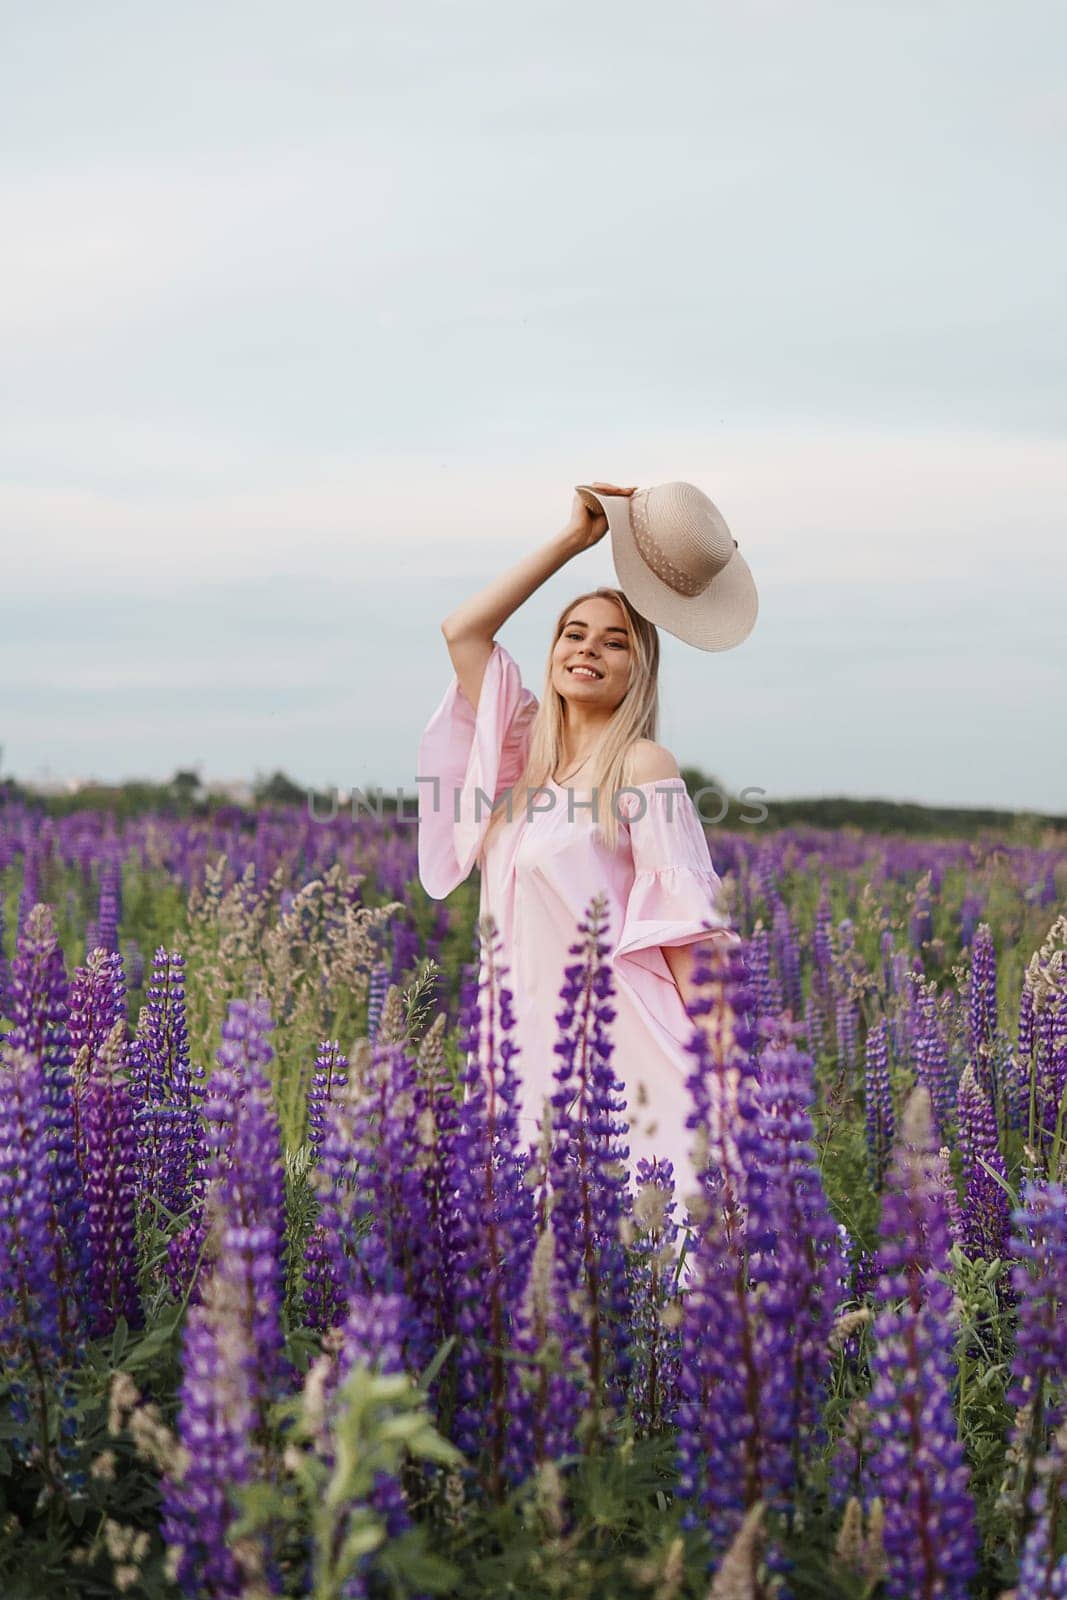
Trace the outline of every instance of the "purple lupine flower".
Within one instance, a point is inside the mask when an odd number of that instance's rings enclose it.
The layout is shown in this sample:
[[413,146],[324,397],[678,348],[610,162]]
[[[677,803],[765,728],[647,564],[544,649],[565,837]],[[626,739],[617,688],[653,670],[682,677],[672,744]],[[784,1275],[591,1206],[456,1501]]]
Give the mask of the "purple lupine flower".
[[250,1483],[257,1475],[260,1454],[255,1437],[256,1411],[250,1373],[255,1355],[242,1309],[242,1291],[224,1269],[209,1275],[200,1303],[190,1306],[183,1334],[182,1365],[177,1431],[181,1453],[172,1471],[163,1475],[161,1486],[161,1533],[174,1563],[175,1580],[184,1594],[210,1594],[220,1600],[238,1600],[245,1592],[245,1575],[232,1546],[229,1533],[236,1520],[232,1491]]
[[265,1001],[258,997],[252,1001],[231,999],[221,1030],[222,1041],[216,1055],[216,1064],[207,1081],[200,1113],[191,1115],[192,1133],[182,1169],[189,1171],[186,1211],[190,1216],[185,1228],[170,1241],[168,1269],[172,1290],[177,1296],[192,1288],[192,1275],[203,1252],[207,1234],[206,1197],[209,1186],[218,1186],[224,1179],[233,1158],[239,1120],[250,1094],[268,1097],[270,1086],[264,1070],[274,1056],[267,1036],[274,1026]]
[[[684,1523],[691,1528],[706,1526],[712,1540],[712,1556],[729,1544],[748,1507],[763,1497],[764,1412],[760,1386],[765,1376],[758,1353],[760,1314],[748,1277],[749,1249],[769,1247],[773,1237],[766,1187],[758,1180],[749,1191],[747,1177],[758,1172],[762,1138],[759,1126],[758,1082],[753,1065],[753,1000],[743,953],[735,947],[713,958],[734,1020],[732,1038],[711,1048],[706,1032],[698,1029],[689,1048],[696,1058],[688,1084],[695,1108],[690,1117],[698,1157],[702,1145],[713,1153],[703,1177],[703,1190],[689,1202],[693,1235],[689,1284],[683,1308],[678,1447],[679,1489],[689,1504]],[[768,1322],[767,1331],[776,1341],[781,1330]],[[694,982],[706,978],[702,967],[694,975]]]
[[1062,1553],[1062,1520],[1067,1507],[1067,1424],[1058,1429],[1048,1453],[1040,1457],[1035,1466],[1035,1485],[1028,1497],[1028,1506],[1034,1517],[1021,1549],[1016,1594],[1019,1600],[1067,1600],[1067,1553]]
[[191,1202],[191,1158],[195,1149],[196,1091],[190,1066],[186,1014],[184,956],[158,947],[137,1037],[139,1048],[134,1057],[132,1077],[140,1100],[138,1108],[138,1138],[141,1155],[141,1206],[160,1206],[173,1217],[185,1213]]
[[390,984],[389,971],[381,961],[375,961],[371,968],[368,993],[368,1036],[372,1041],[376,1040],[380,1025],[384,1003]]
[[[336,1332],[336,1348],[333,1366],[325,1391],[329,1416],[329,1402],[356,1367],[364,1367],[383,1374],[401,1373],[405,1370],[403,1326],[410,1310],[403,1294],[351,1295],[347,1304],[346,1313]],[[406,1497],[399,1481],[391,1474],[378,1473],[370,1502],[383,1519],[388,1539],[398,1538],[412,1523]]]
[[773,913],[773,935],[778,968],[781,980],[784,1002],[795,1018],[801,1014],[803,1007],[799,949],[795,929],[786,902],[776,895]]
[[548,1166],[553,1222],[556,1239],[557,1293],[562,1304],[580,1297],[587,1329],[591,1416],[585,1447],[595,1444],[605,1413],[622,1407],[630,1364],[628,1330],[631,1315],[624,1244],[620,1232],[627,1192],[626,1102],[611,1063],[612,1043],[604,1028],[616,1017],[610,1001],[615,990],[604,932],[605,902],[595,897],[577,928],[582,938],[568,949],[581,959],[566,967],[557,1022],[561,1030],[555,1049],[561,1060],[553,1076],[557,1086],[552,1095],[552,1140]]
[[325,1124],[326,1108],[331,1100],[347,1086],[349,1063],[337,1040],[325,1040],[320,1043],[308,1095],[308,1137],[314,1157],[318,1155],[322,1142]]
[[870,1432],[870,1413],[868,1401],[860,1396],[851,1402],[841,1434],[835,1445],[831,1463],[829,1494],[831,1504],[836,1508],[842,1508],[853,1496],[864,1503],[871,1498],[868,1472],[872,1443]]
[[872,1183],[876,1190],[880,1190],[883,1184],[894,1136],[895,1122],[888,1066],[888,1026],[885,1018],[881,1016],[868,1032],[865,1049],[865,1114],[867,1141]]
[[[405,1360],[416,1374],[431,1359],[437,1339],[435,1285],[431,1259],[435,1244],[428,1221],[418,1125],[417,1069],[405,1043],[377,1041],[357,1092],[343,1089],[327,1109],[319,1157],[313,1181],[319,1200],[319,1225],[323,1230],[323,1248],[329,1258],[334,1297],[344,1303],[352,1293],[405,1293],[413,1310],[405,1325]],[[321,1303],[328,1303],[324,1287],[315,1290]]]
[[955,1318],[952,1290],[948,1281],[950,1238],[948,1214],[938,1174],[928,1091],[919,1085],[909,1097],[883,1196],[878,1297],[881,1307],[874,1326],[875,1347],[872,1359],[871,1430],[877,1446],[870,1464],[870,1483],[885,1507],[884,1539],[888,1599],[967,1600],[977,1568],[977,1531],[968,1470],[953,1411]]
[[1024,1183],[1020,1204],[1012,1213],[1013,1230],[1009,1250],[1014,1260],[1011,1277],[1019,1312],[1011,1380],[1007,1395],[1010,1404],[1030,1407],[1030,1427],[1039,1448],[1048,1434],[1067,1420],[1063,1394],[1063,1330],[1067,1307],[1067,1190],[1060,1183],[1030,1179]]
[[965,1190],[965,1201],[963,1217],[963,1246],[969,1255],[993,1260],[1004,1258],[1009,1226],[1009,1200],[1005,1187],[1007,1170],[1000,1150],[992,1108],[977,1079],[972,1062],[963,1071],[959,1086],[957,1110],[959,1141]]
[[465,979],[461,998],[462,1046],[466,1053],[465,1093],[454,1143],[456,1274],[456,1413],[452,1436],[465,1455],[485,1465],[485,1478],[492,1499],[502,1497],[509,1426],[506,1350],[511,1340],[514,1310],[527,1279],[532,1239],[532,1196],[524,1181],[526,1161],[520,1142],[518,1122],[519,1082],[513,1059],[518,1050],[513,1041],[514,1019],[499,957],[500,938],[490,915],[478,921],[481,954],[477,984]]
[[8,1036],[9,1045],[32,1053],[41,1065],[49,1111],[51,1157],[47,1167],[52,1209],[49,1254],[58,1294],[59,1330],[68,1350],[73,1351],[80,1328],[81,1289],[89,1271],[89,1253],[82,1182],[76,1154],[72,1075],[72,1054],[68,1024],[69,991],[63,959],[49,907],[40,903],[30,912],[12,964],[11,1013],[14,1026]]
[[102,858],[100,870],[100,891],[96,929],[96,941],[99,946],[110,952],[118,952],[118,930],[122,912],[122,860],[117,848],[112,846]]
[[117,1022],[126,1023],[127,1015],[126,985],[121,955],[98,949],[90,954],[85,965],[76,968],[70,984],[68,1023],[72,1050],[76,1058],[83,1046],[87,1051],[90,1062],[104,1045]]
[[772,949],[770,932],[765,928],[759,928],[753,935],[749,948],[749,962],[758,1015],[768,1017],[777,1015],[782,1010],[782,998],[781,985],[772,972]]
[[338,1290],[332,1259],[330,1234],[325,1226],[318,1222],[311,1230],[307,1239],[302,1260],[303,1294],[307,1324],[321,1334],[335,1326],[343,1314],[345,1303]]
[[[761,1343],[763,1400],[768,1413],[766,1460],[762,1469],[767,1496],[787,1506],[795,1493],[802,1447],[807,1441],[822,1442],[820,1420],[830,1373],[829,1338],[848,1272],[837,1227],[827,1202],[813,1146],[814,1065],[810,1056],[799,1049],[783,1024],[780,1037],[770,1041],[760,1055],[759,1126],[763,1157],[758,1180],[768,1183],[768,1218],[774,1230],[774,1244],[749,1262],[752,1280],[763,1285]],[[746,1190],[751,1230],[752,1182]]]
[[675,1218],[676,1205],[672,1163],[667,1160],[648,1161],[639,1159],[634,1173],[637,1190],[632,1209],[634,1240],[632,1248],[632,1344],[636,1356],[629,1386],[629,1405],[638,1437],[654,1435],[673,1425],[680,1398],[679,1373],[681,1350],[680,1325],[681,1303],[676,1281],[676,1261],[679,1226]]
[[970,1057],[979,1085],[996,1106],[999,1086],[996,1081],[995,1052],[997,1029],[997,963],[992,934],[988,923],[979,923],[972,944],[968,996],[968,1032]]
[[8,1015],[8,996],[10,988],[10,968],[5,949],[5,928],[3,899],[0,895],[0,1020]]
[[943,1028],[935,997],[932,993],[921,991],[917,1003],[917,1023],[913,1040],[916,1078],[929,1092],[936,1133],[942,1140],[948,1137],[954,1125],[956,1095]]
[[108,1038],[98,1047],[90,1065],[82,1097],[81,1117],[83,1170],[91,1260],[89,1289],[93,1312],[92,1334],[102,1337],[112,1332],[120,1316],[132,1327],[139,1327],[142,1320],[137,1278],[136,1219],[138,1168],[135,1126],[136,1108],[128,1082],[121,1076],[126,1066],[126,1015],[116,1020]]
[[[66,1342],[60,1326],[60,1295],[54,1275],[53,1200],[49,1184],[52,1143],[51,1107],[42,1066],[32,1053],[5,1041],[0,1066],[0,1351],[4,1372],[10,1374],[16,1418],[33,1438],[48,1437],[52,1377]],[[37,1418],[40,1426],[29,1428],[31,1418]]]

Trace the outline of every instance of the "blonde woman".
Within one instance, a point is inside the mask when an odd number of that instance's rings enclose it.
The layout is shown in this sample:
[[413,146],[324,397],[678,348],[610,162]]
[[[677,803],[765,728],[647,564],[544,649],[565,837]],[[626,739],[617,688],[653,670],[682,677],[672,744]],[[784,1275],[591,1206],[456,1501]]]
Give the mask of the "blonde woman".
[[[740,942],[719,906],[721,883],[712,863],[705,832],[670,751],[657,742],[659,639],[654,619],[701,649],[729,649],[750,631],[755,618],[755,587],[716,508],[694,485],[676,483],[645,491],[599,483],[578,487],[567,523],[555,537],[455,610],[441,625],[455,675],[419,742],[419,874],[427,893],[442,899],[480,865],[480,912],[494,917],[514,999],[523,1135],[535,1142],[544,1100],[555,1088],[558,996],[579,921],[596,893],[607,897],[607,939],[615,986],[612,1064],[626,1097],[631,1171],[640,1158],[671,1160],[680,1195],[694,1188],[693,1137],[686,1125],[693,1021],[687,1014],[697,944]],[[611,530],[615,563],[627,589],[600,587],[570,600],[553,623],[541,700],[523,685],[517,664],[494,634],[549,577]],[[720,992],[708,1035],[717,1049],[729,1046],[731,1021]]]

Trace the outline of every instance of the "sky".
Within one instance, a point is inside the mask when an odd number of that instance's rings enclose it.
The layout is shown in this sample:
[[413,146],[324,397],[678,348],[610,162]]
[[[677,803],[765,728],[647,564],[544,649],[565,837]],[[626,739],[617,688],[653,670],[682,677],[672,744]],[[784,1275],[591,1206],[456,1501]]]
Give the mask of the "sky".
[[[166,776],[192,766],[208,781],[284,771],[308,785],[415,790],[417,740],[454,676],[438,624],[458,604],[562,529],[576,482],[697,483],[724,514],[760,589],[757,627],[736,650],[704,653],[661,631],[661,739],[682,764],[776,798],[831,794],[1067,812],[1065,332],[1064,13],[1049,3],[832,4],[819,0],[629,4],[358,3],[16,4],[0,0],[0,771],[28,781]],[[556,572],[497,633],[538,695],[556,613],[572,595],[615,580],[608,539]]]

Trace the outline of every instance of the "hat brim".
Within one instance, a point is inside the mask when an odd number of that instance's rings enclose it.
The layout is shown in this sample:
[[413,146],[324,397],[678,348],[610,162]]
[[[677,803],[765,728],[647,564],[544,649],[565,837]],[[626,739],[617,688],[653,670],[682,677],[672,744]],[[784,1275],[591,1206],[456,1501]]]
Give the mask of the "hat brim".
[[629,496],[604,494],[588,485],[577,485],[576,491],[590,508],[599,507],[607,518],[616,573],[623,593],[644,618],[690,644],[706,651],[722,651],[739,645],[752,633],[758,614],[758,595],[751,571],[737,548],[727,563],[700,594],[691,597],[679,594],[652,572],[637,548],[630,519]]

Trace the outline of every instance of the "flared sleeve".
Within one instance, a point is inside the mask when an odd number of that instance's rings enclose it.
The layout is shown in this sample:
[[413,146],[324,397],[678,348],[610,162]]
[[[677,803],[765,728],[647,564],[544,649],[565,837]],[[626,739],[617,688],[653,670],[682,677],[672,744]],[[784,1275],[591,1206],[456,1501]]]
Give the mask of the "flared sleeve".
[[714,869],[703,825],[681,778],[636,786],[619,794],[618,812],[627,818],[635,873],[613,959],[634,963],[674,982],[660,947],[694,944],[714,938],[735,946],[741,943],[740,936],[730,929],[728,915],[718,906],[723,883]]
[[521,776],[528,752],[532,721],[540,702],[522,683],[519,668],[507,650],[496,640],[484,672],[477,709],[472,706],[456,676],[424,729],[418,748],[418,822],[417,856],[420,881],[431,898],[442,899],[468,877],[477,860],[492,815],[491,804]]

